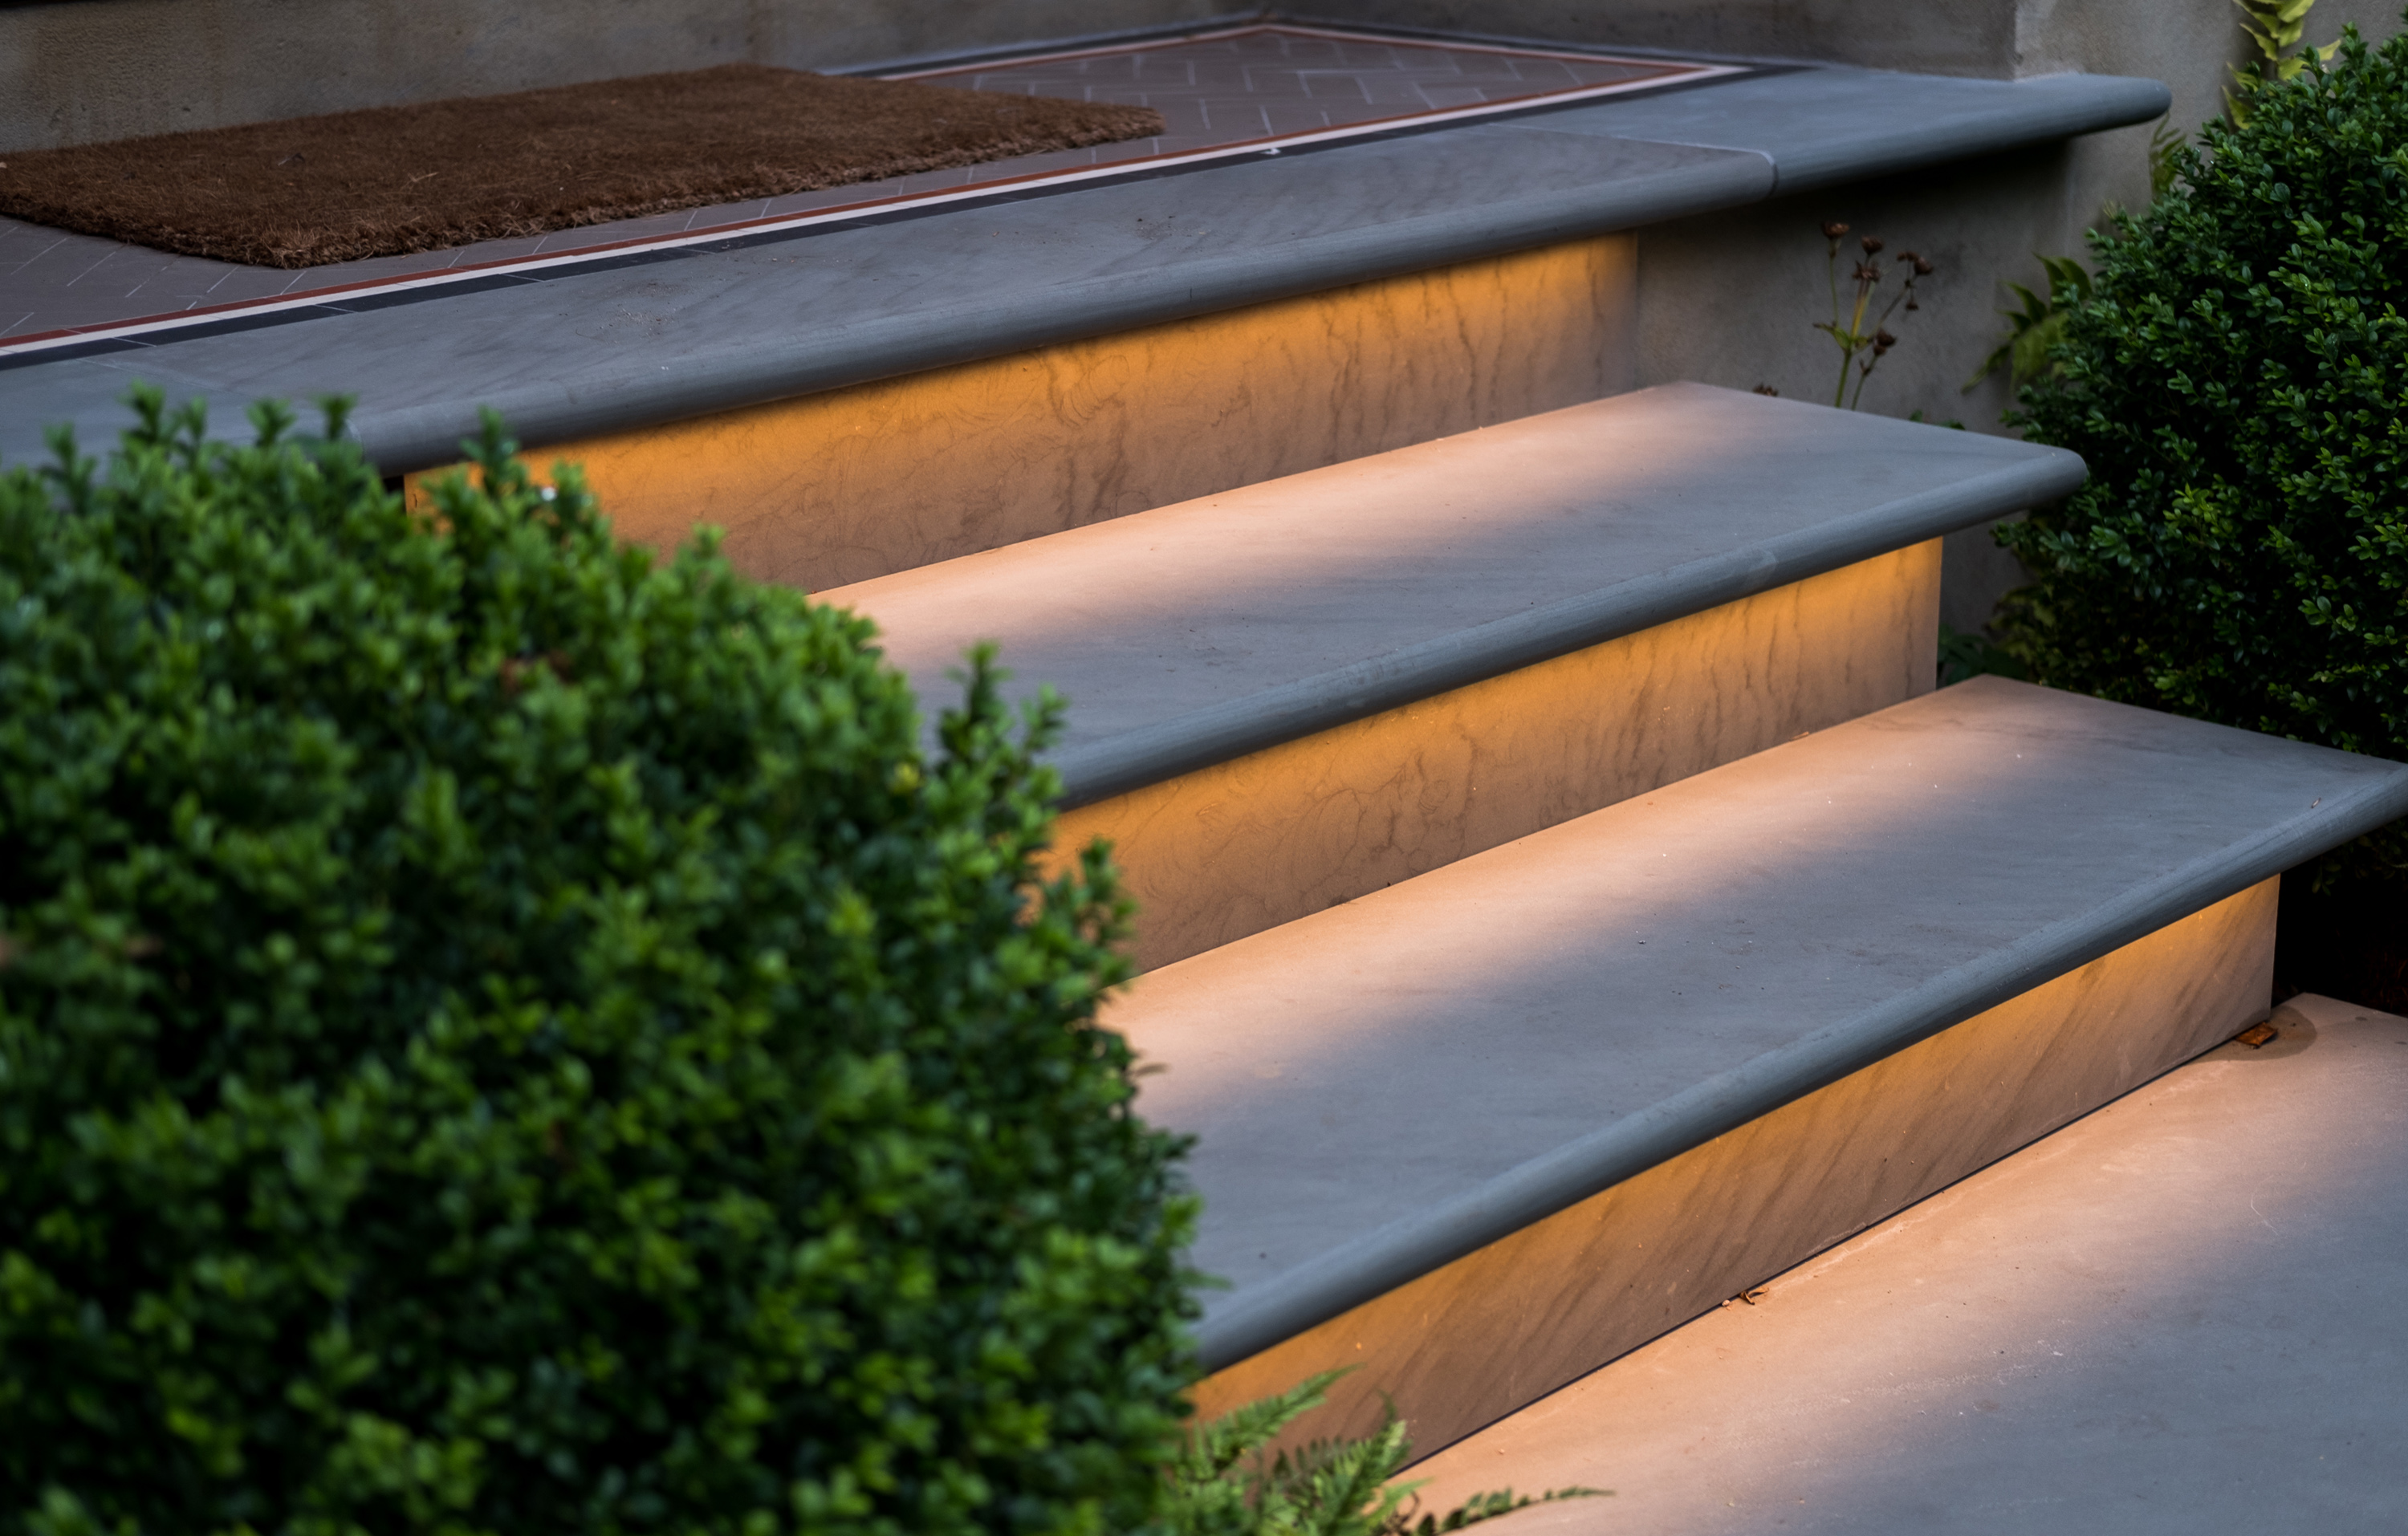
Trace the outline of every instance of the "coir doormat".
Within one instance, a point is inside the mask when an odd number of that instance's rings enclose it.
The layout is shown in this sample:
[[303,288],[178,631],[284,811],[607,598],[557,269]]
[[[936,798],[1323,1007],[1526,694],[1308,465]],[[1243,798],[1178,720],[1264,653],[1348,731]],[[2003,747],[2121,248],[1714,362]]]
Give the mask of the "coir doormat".
[[416,251],[1158,135],[1165,125],[1154,109],[732,65],[702,70],[11,154],[0,162],[0,212],[37,223],[221,260],[290,268]]

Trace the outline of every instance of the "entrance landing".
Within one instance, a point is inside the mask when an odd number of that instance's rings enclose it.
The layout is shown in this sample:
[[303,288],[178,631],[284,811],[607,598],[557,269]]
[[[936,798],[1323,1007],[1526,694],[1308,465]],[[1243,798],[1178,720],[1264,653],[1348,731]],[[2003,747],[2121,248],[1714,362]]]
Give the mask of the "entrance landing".
[[215,316],[542,271],[592,259],[778,236],[863,215],[1125,174],[1611,96],[1745,71],[1728,66],[1559,49],[1521,48],[1268,23],[882,74],[881,78],[974,90],[1154,107],[1168,129],[1156,137],[1011,158],[973,165],[405,255],[371,258],[295,271],[179,255],[0,217],[0,355],[153,331]]

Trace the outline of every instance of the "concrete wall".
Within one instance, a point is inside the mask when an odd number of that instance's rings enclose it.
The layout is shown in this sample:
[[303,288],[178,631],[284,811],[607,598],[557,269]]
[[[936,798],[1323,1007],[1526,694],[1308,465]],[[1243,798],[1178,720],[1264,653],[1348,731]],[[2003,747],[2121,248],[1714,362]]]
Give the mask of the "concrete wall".
[[[2041,275],[2030,252],[2079,252],[2086,219],[2067,191],[2083,153],[2081,146],[2057,146],[1770,202],[1643,230],[1639,240],[1638,372],[1643,385],[1684,379],[1742,389],[1770,386],[1784,396],[1830,404],[1842,358],[1814,323],[1831,318],[1830,272],[1820,225],[1834,219],[1852,225],[1839,264],[1843,301],[1859,235],[1875,235],[1886,241],[1879,304],[1897,292],[1896,252],[1912,249],[1931,259],[1938,270],[1917,283],[1917,311],[1893,313],[1888,325],[1900,343],[1880,361],[1858,398],[1863,410],[2001,432],[2010,393],[2003,374],[1963,387],[2003,332],[1998,308],[2002,279],[2035,283]],[[2025,580],[2019,567],[1983,531],[1974,529],[1945,541],[1941,619],[1959,631],[1985,627],[2000,596]]]

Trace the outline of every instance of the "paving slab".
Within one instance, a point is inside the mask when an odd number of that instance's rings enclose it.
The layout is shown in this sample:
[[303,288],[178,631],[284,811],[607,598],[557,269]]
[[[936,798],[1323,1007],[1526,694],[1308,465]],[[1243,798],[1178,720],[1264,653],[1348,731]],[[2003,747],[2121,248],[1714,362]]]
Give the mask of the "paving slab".
[[1754,1536],[1756,1532],[1995,1536],[2109,1530],[2126,1536],[2394,1533],[2408,1522],[2408,1020],[2313,995],[2278,1008],[2272,1044],[2223,1046],[1774,1280],[1755,1301],[1709,1313],[1442,1452],[1414,1470],[1435,1508],[1479,1487],[1593,1485],[1616,1496],[1523,1513],[1499,1535]]

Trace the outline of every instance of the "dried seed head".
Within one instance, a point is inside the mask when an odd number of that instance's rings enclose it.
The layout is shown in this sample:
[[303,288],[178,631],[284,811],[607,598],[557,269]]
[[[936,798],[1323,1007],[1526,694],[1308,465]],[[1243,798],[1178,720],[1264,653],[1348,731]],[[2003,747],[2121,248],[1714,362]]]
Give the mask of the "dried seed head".
[[1916,277],[1929,276],[1935,269],[1933,264],[1925,258],[1917,257],[1914,264],[1914,271]]
[[1904,307],[1909,311],[1919,309],[1919,302],[1911,295]]
[[1778,397],[1780,392],[1775,388],[1768,384],[1760,383],[1754,388],[1754,393],[1762,395],[1771,397]]
[[1850,226],[1844,223],[1828,222],[1822,225],[1823,232],[1828,238],[1837,240],[1850,231]]
[[1859,262],[1854,268],[1853,279],[1857,282],[1870,284],[1878,283],[1881,275],[1878,267],[1871,264]]
[[1869,254],[1879,253],[1884,248],[1884,241],[1874,237],[1868,236],[1861,237],[1860,243],[1865,251]]
[[1884,352],[1895,346],[1898,338],[1885,329],[1877,332],[1874,339],[1876,353]]

